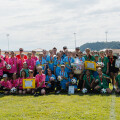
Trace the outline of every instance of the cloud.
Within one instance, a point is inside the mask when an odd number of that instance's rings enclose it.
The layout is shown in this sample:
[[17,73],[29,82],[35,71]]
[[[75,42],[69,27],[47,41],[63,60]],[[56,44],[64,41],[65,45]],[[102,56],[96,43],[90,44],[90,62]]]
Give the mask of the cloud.
[[1,33],[0,38],[1,45],[0,47],[3,49],[7,49],[7,41],[6,34],[9,33],[10,35],[10,48],[13,49],[19,49],[19,47],[23,47],[25,49],[30,50],[38,48],[50,49],[55,46],[59,49],[62,49],[62,46],[66,45],[70,48],[74,48],[74,34],[72,33],[76,32],[77,43],[77,47],[87,42],[104,41],[105,39],[105,32],[107,29],[109,38],[110,41],[114,40],[118,41],[120,36],[119,32],[120,26],[119,28],[120,14],[120,1],[118,0],[62,0],[8,0],[0,0],[0,21],[1,25],[0,29]]

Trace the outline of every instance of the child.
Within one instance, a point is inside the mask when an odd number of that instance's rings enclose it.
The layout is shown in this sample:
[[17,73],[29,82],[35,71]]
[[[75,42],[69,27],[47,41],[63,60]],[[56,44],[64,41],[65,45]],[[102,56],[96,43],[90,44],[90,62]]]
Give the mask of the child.
[[26,79],[26,74],[25,70],[22,70],[21,73],[21,75],[19,79],[18,92],[20,94],[26,94],[26,90],[23,89],[23,79]]
[[23,63],[25,62],[24,55],[25,54],[21,54],[21,59],[18,60],[18,70],[20,75],[20,72],[23,67]]
[[71,67],[71,63],[74,63],[74,58],[71,57],[71,52],[67,52],[67,56],[65,57],[63,61],[64,61],[65,67],[65,72],[70,73],[72,69]]
[[96,90],[100,90],[104,88],[104,90],[105,88],[107,93],[111,93],[112,92],[109,87],[107,80],[108,79],[110,79],[110,77],[109,77],[103,73],[102,74],[102,69],[100,68],[98,68],[97,72],[98,70],[98,76],[96,78],[95,83],[99,83],[98,84],[94,89]]
[[0,59],[0,81],[1,81],[3,74],[3,69],[5,66],[4,60],[1,58]]
[[[67,88],[69,86],[74,86],[75,91],[77,91],[77,81],[76,77],[74,77],[74,73],[72,72],[71,71],[69,75],[68,82],[66,84]],[[76,82],[72,82],[73,79],[75,79]]]
[[32,53],[31,55],[30,51],[27,55],[28,55],[28,59],[26,61],[27,64],[29,69],[34,71],[35,69],[35,63],[34,59],[31,58]]
[[29,77],[29,70],[31,69],[28,69],[28,66],[26,62],[24,62],[23,65],[23,67],[20,72],[20,76],[21,76],[21,72],[23,69],[26,73],[26,77]]
[[[40,66],[36,68],[38,69],[37,70],[39,74],[38,73],[35,77],[36,85],[35,93],[34,96],[37,96],[41,94],[41,95],[45,95],[45,88],[46,90],[45,79],[46,78],[45,74],[42,73],[42,67]],[[38,92],[39,92],[39,93],[38,94]]]
[[43,72],[44,74],[46,71],[45,72],[46,68],[46,61],[43,57],[43,53],[39,53],[39,58],[36,62],[36,70],[38,66],[42,66]]
[[[58,83],[57,88],[58,89],[57,93],[60,93],[62,91],[60,90],[66,91],[66,84],[68,81],[68,75],[66,71],[65,73],[65,65],[61,65],[61,70],[58,77],[58,82],[57,85]],[[61,78],[60,80],[59,78],[60,76]]]
[[[19,79],[18,81],[17,76],[15,72],[12,77],[12,81],[11,79],[10,81],[12,85],[12,89],[14,86],[17,90],[19,83]],[[17,91],[16,90],[16,92],[17,92]]]
[[120,73],[118,76],[117,74],[116,81],[116,92],[119,93],[120,93]]
[[46,84],[46,88],[48,92],[50,91],[54,91],[55,87],[56,78],[54,74],[52,74],[52,72],[49,68],[48,70],[48,75],[46,77],[46,81],[45,79]]
[[59,53],[57,53],[57,58],[54,63],[54,66],[55,72],[54,72],[57,77],[58,77],[59,74],[61,70],[61,65],[63,64],[63,60],[61,58],[61,54]]
[[12,87],[12,85],[10,81],[9,82],[7,74],[4,74],[3,77],[3,81],[0,81],[0,90],[4,91],[4,94],[9,94]]
[[95,80],[93,76],[94,75],[91,75],[89,70],[86,70],[86,73],[83,77],[83,88],[86,88],[88,92],[92,91],[90,90],[93,89],[93,84]]
[[[33,70],[29,70],[29,77],[26,79],[35,79]],[[26,91],[27,93],[31,93],[34,94],[35,93],[35,89],[27,89]]]
[[11,78],[13,74],[13,73],[17,73],[17,57],[16,59],[15,54],[12,50],[11,53],[11,58],[9,59],[9,63],[7,63],[11,65],[11,69],[9,71],[9,77]]

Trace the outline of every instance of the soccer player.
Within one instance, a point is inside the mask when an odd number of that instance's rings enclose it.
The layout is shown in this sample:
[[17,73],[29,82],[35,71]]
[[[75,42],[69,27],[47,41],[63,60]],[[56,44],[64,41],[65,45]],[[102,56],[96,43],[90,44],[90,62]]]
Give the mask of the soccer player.
[[35,76],[36,86],[35,92],[34,96],[43,95],[45,95],[45,91],[46,87],[45,82],[46,77],[45,74],[42,73],[42,67],[40,66],[36,68],[38,69],[37,70],[39,74],[38,74]]
[[113,88],[114,91],[115,89],[115,78],[116,78],[118,74],[119,68],[117,68],[116,69],[115,64],[117,57],[113,55],[113,52],[111,48],[109,51],[109,57],[108,55],[109,63],[109,70],[110,76],[112,80]]
[[65,68],[65,72],[67,72],[69,74],[72,70],[71,63],[74,63],[74,60],[72,56],[71,58],[71,51],[70,53],[68,50],[67,55],[64,59],[63,62],[64,60]]
[[31,58],[32,53],[31,55],[30,51],[27,55],[28,55],[28,60],[27,58],[26,62],[28,66],[28,69],[33,70],[34,72],[35,68],[35,63],[34,59]]
[[46,84],[46,89],[48,92],[53,91],[55,90],[55,86],[56,78],[54,74],[53,75],[50,69],[46,70],[48,71],[48,76],[47,74],[45,82]]
[[54,63],[54,66],[55,72],[54,72],[57,77],[58,77],[59,74],[61,70],[61,65],[63,64],[63,60],[61,58],[61,54],[59,53],[57,53],[57,58]]
[[[68,81],[68,75],[66,71],[65,73],[65,65],[61,65],[61,70],[58,77],[57,89],[57,93],[60,93],[62,91],[66,91],[66,84]],[[59,80],[59,75],[61,78]]]
[[118,76],[117,74],[116,81],[116,92],[119,93],[120,93],[120,73]]
[[3,69],[5,66],[4,60],[1,58],[0,59],[0,81],[1,81],[3,74]]
[[38,59],[36,55],[35,57],[36,51],[32,50],[32,54],[31,58],[34,59],[35,63]]
[[4,94],[9,94],[10,92],[11,87],[12,89],[12,84],[11,83],[8,79],[8,78],[7,74],[4,74],[3,77],[3,81],[0,81],[0,90],[4,91]]
[[97,72],[98,70],[98,76],[96,78],[95,83],[99,83],[98,84],[94,89],[96,90],[100,90],[104,88],[104,90],[105,88],[107,93],[111,93],[112,92],[110,88],[109,87],[107,80],[108,79],[110,79],[110,77],[109,77],[103,73],[102,74],[102,69],[100,68],[98,68]]
[[17,66],[18,68],[17,63],[18,62],[16,56],[15,58],[15,54],[12,50],[11,52],[11,56],[8,63],[9,64],[11,65],[11,69],[9,71],[9,77],[11,78],[13,75],[13,73],[17,73]]
[[83,88],[86,88],[88,92],[91,92],[92,88],[93,90],[93,85],[95,81],[95,77],[94,79],[93,75],[91,75],[89,70],[86,70],[86,73],[83,77]]
[[78,78],[74,77],[74,73],[72,72],[71,71],[69,75],[68,82],[66,84],[67,87],[72,86],[74,86],[74,90],[77,91],[77,79]]

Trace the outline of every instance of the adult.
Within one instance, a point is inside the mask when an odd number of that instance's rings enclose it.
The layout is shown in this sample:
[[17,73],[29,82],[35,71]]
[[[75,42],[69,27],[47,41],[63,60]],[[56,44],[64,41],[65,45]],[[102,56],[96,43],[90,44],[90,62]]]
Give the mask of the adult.
[[[21,55],[23,52],[24,51],[23,48],[20,48],[19,50],[20,54],[16,55],[16,56],[18,60],[21,59]],[[28,56],[24,55],[24,59],[27,59],[27,57]]]

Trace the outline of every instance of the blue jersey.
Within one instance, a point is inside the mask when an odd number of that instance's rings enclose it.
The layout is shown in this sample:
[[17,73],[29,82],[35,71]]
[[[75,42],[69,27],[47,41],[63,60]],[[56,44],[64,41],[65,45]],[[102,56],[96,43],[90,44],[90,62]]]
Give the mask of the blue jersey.
[[70,84],[72,83],[72,79],[75,79],[76,81],[76,83],[77,83],[77,79],[78,78],[74,77],[71,79],[70,80],[70,76],[68,80],[70,82],[69,85],[70,86],[75,86],[73,87],[77,89],[77,84],[74,84]]
[[56,57],[52,58],[54,57],[48,56],[47,55],[47,59],[45,60],[47,60],[49,69],[51,69],[51,71],[54,71],[54,62],[56,59]]
[[42,66],[43,71],[44,69],[44,67],[46,63],[46,60],[42,58],[42,60],[37,60],[36,63],[36,67],[41,66]]
[[[60,85],[62,89],[66,90],[66,83],[69,81],[64,79],[60,81]],[[68,77],[68,76],[67,72],[64,72],[60,71],[59,75],[62,76],[66,77],[67,79]]]
[[58,76],[61,70],[61,65],[63,64],[63,60],[61,59],[62,60],[58,60],[56,59],[54,63],[55,67],[56,65],[56,69],[55,73],[56,71],[56,76]]
[[[75,58],[71,57],[66,56],[64,59],[64,61],[65,65],[66,65],[71,68],[71,63],[74,63],[74,59]],[[66,67],[65,66],[65,71],[68,73],[72,71]]]
[[51,81],[50,80],[50,78],[53,77],[55,80],[56,82],[56,78],[54,74],[51,75],[51,76],[47,75],[46,78],[45,82]]

